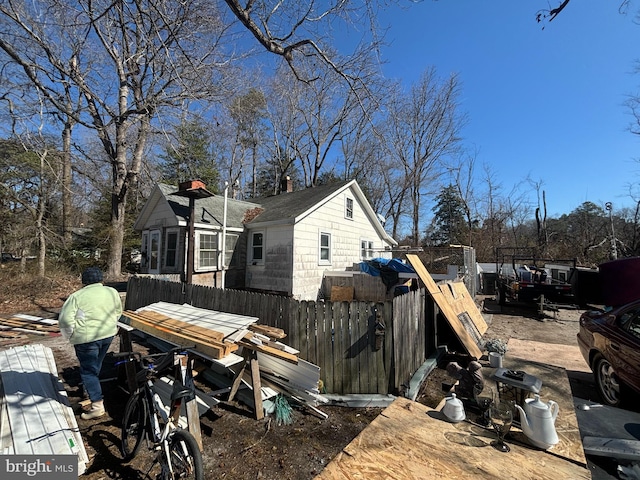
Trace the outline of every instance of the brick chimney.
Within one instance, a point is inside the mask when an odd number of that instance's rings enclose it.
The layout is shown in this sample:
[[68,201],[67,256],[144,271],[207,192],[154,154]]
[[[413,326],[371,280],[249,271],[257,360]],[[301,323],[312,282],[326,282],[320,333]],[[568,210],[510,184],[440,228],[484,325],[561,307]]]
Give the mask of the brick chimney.
[[286,176],[283,180],[282,178],[280,189],[280,193],[289,193],[293,192],[293,183],[290,176]]
[[181,182],[178,187],[180,192],[181,191],[189,190],[202,189],[206,189],[206,185],[200,180],[188,180],[190,181]]

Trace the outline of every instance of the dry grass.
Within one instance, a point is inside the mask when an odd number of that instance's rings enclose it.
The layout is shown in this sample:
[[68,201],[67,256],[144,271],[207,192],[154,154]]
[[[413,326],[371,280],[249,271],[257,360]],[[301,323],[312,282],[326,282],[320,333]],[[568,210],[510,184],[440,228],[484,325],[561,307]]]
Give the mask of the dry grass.
[[69,294],[81,287],[80,279],[78,275],[60,271],[49,271],[44,278],[36,275],[32,271],[36,265],[28,265],[25,272],[20,272],[20,263],[1,263],[0,268],[0,314],[47,312],[57,312]]

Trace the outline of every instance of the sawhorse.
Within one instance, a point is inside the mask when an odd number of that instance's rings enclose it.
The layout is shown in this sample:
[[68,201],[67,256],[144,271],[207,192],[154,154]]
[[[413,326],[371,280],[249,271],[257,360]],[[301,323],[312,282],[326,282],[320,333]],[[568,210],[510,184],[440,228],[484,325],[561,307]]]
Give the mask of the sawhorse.
[[242,381],[243,376],[248,364],[251,378],[251,385],[253,390],[253,394],[255,409],[255,418],[259,420],[264,418],[264,411],[262,401],[261,382],[260,380],[259,365],[257,357],[257,352],[243,345],[243,362],[241,366],[234,376],[233,382],[231,388],[228,399],[228,401],[232,401],[236,394]]

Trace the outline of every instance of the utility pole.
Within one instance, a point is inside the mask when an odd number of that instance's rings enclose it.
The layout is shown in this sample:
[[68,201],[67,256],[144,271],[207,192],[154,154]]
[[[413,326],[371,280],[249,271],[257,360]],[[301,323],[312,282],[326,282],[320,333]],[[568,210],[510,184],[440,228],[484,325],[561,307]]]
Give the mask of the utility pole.
[[612,210],[613,206],[611,202],[607,202],[605,205],[605,209],[609,212],[609,216],[611,232],[611,243],[610,260],[617,260],[617,250],[615,233],[614,228],[614,224],[612,214]]

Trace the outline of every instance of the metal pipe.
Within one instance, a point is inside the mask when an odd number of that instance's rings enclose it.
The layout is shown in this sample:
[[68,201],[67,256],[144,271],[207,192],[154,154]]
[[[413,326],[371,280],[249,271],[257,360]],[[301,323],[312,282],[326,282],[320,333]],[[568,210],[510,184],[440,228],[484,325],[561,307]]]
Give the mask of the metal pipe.
[[226,241],[227,219],[228,190],[229,186],[229,182],[225,181],[224,197],[223,216],[222,234],[221,261],[221,288],[224,289],[225,287],[225,281],[226,267],[225,263],[226,249]]

